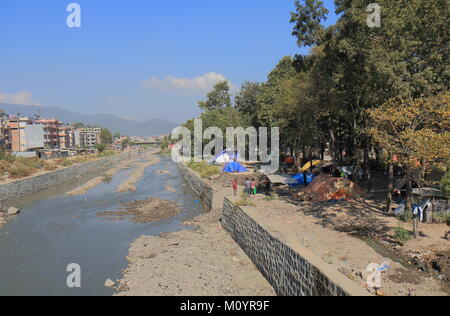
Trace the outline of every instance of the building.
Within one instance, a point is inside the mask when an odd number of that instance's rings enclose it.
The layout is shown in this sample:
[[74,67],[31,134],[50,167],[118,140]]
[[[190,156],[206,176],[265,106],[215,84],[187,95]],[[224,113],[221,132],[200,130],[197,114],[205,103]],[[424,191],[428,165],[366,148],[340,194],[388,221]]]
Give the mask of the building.
[[59,148],[64,149],[75,148],[75,132],[73,128],[69,126],[60,126],[59,129],[58,133],[59,143]]
[[60,129],[62,126],[62,122],[56,119],[43,119],[41,120],[36,120],[35,123],[40,125],[44,127],[45,148],[50,149],[55,149],[60,148]]
[[75,131],[74,134],[75,143],[76,147],[85,148],[89,148],[91,149],[95,147],[95,145],[101,143],[101,133],[102,129],[100,128],[80,128]]
[[9,135],[9,139],[10,145],[8,149],[13,152],[24,152],[37,149],[41,149],[45,147],[45,130],[43,126],[34,124],[32,120],[28,118],[20,118],[11,116],[7,123],[7,127]]

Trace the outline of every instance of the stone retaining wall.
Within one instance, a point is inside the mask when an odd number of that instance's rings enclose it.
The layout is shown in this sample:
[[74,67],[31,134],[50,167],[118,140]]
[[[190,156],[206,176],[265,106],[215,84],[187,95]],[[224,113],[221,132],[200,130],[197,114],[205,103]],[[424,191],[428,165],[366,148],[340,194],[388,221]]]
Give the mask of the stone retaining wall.
[[297,247],[293,249],[273,236],[242,209],[236,206],[225,197],[222,224],[274,288],[277,294],[281,296],[363,296],[370,295],[366,291],[329,266],[318,257],[307,249]]
[[122,153],[113,156],[86,163],[57,170],[40,175],[31,177],[0,185],[0,204],[8,203],[26,196],[35,193],[48,189],[52,187],[77,178],[100,169],[111,165],[117,162],[128,158],[130,153]]
[[206,211],[210,212],[213,208],[214,190],[203,180],[193,171],[184,164],[180,162],[179,167],[180,171],[184,179],[190,187],[200,198]]

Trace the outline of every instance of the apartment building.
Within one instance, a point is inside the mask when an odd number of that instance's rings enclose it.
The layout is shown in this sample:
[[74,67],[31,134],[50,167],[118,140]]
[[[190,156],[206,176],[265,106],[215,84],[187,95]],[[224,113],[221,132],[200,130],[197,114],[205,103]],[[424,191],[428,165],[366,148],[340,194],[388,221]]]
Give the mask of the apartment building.
[[7,124],[10,145],[8,149],[14,152],[23,152],[35,149],[40,149],[45,147],[45,134],[44,127],[39,125],[34,124],[32,120],[28,118],[9,117]]
[[64,149],[74,148],[75,146],[75,132],[73,128],[69,126],[60,126],[59,129],[58,133],[59,143],[59,148]]
[[62,126],[62,122],[56,119],[44,119],[40,120],[36,120],[35,123],[44,127],[44,136],[45,148],[49,149],[53,149],[60,148],[60,139],[59,132],[60,134],[60,129]]
[[101,133],[102,129],[100,128],[81,128],[76,130],[75,131],[75,143],[77,147],[86,148],[91,148],[91,149],[95,147],[95,145],[101,143]]

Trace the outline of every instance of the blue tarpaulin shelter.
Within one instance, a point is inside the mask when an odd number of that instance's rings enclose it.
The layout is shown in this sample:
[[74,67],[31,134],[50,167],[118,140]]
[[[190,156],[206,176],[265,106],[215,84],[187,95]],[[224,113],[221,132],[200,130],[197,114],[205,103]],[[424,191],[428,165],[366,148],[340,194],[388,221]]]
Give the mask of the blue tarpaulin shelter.
[[225,167],[224,166],[223,172],[230,173],[240,173],[247,172],[248,170],[248,169],[241,165],[239,162],[236,161],[228,163]]
[[[304,175],[302,172],[301,174],[298,174],[291,176],[298,182],[292,186],[306,185],[305,184],[304,179]],[[313,173],[307,173],[307,178],[306,176],[307,184],[309,184],[314,180],[315,176]]]

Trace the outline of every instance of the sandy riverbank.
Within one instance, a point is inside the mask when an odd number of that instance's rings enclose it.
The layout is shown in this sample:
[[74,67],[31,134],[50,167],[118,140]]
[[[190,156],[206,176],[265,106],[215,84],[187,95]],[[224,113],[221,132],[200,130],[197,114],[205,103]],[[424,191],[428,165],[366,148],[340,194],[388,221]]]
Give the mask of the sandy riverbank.
[[121,170],[128,168],[137,161],[123,161],[118,163],[115,167],[111,168],[105,172],[101,175],[90,180],[81,186],[71,191],[66,193],[66,196],[80,196],[85,194],[92,189],[105,182],[109,178],[113,177],[115,175]]
[[136,223],[150,223],[174,217],[182,212],[181,204],[180,206],[175,202],[171,201],[167,201],[155,198],[151,198],[147,200],[136,201],[124,204],[122,204],[120,210],[108,212],[101,212],[97,214],[97,217],[101,217],[110,220],[124,220],[129,219]]
[[156,164],[160,161],[160,158],[156,156],[160,151],[152,151],[145,156],[145,161],[140,163],[136,169],[133,172],[128,179],[118,186],[117,191],[120,193],[132,191],[136,191],[136,185],[138,181],[142,178],[147,168]]
[[118,296],[274,296],[275,292],[245,254],[223,229],[217,218],[209,214],[196,218],[189,224],[193,230],[186,230],[157,237],[143,236],[132,243],[128,256],[129,266],[125,271],[123,279],[119,283],[119,289]]

